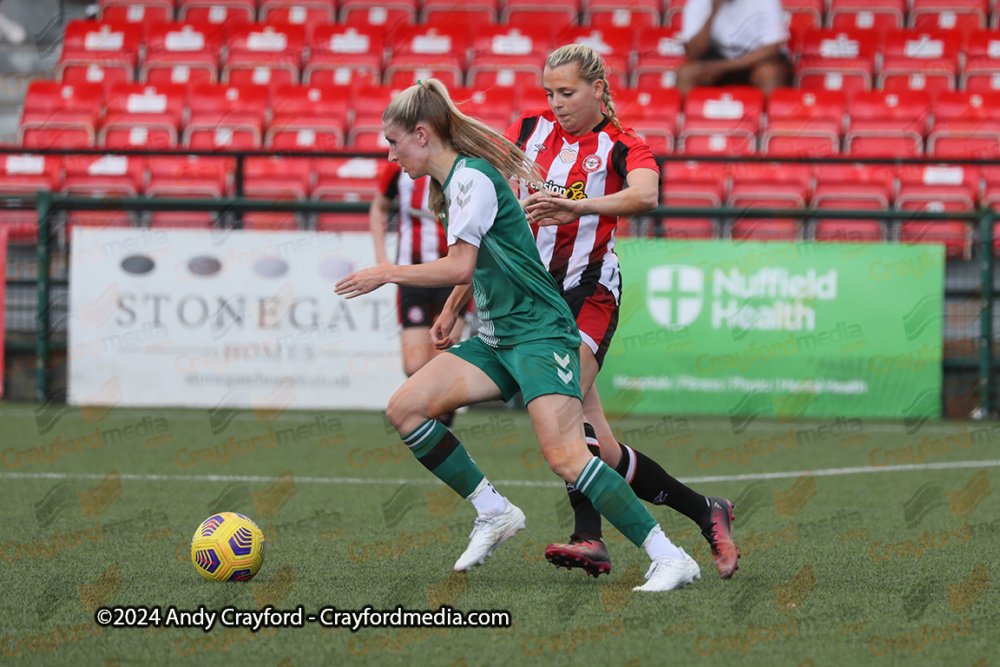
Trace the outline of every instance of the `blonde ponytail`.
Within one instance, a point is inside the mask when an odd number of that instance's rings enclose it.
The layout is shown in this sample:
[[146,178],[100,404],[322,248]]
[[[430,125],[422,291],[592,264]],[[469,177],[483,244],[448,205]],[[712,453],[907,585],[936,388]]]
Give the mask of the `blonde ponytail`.
[[[541,180],[537,166],[524,153],[497,131],[478,120],[464,114],[455,106],[445,85],[437,79],[423,80],[397,94],[386,108],[382,116],[383,124],[396,126],[408,133],[413,133],[419,123],[426,123],[442,141],[449,142],[458,153],[482,159],[490,163],[508,179],[512,178],[526,181],[537,189],[541,189]],[[441,214],[444,210],[444,200],[440,183],[431,178],[430,207],[436,213]]]
[[579,77],[591,85],[597,81],[602,81],[604,85],[602,97],[602,101],[609,119],[613,125],[619,132],[626,133],[617,117],[611,95],[610,86],[606,74],[607,68],[603,59],[597,51],[591,47],[580,44],[569,44],[561,47],[550,54],[546,61],[546,68],[554,69],[567,64],[578,64]]

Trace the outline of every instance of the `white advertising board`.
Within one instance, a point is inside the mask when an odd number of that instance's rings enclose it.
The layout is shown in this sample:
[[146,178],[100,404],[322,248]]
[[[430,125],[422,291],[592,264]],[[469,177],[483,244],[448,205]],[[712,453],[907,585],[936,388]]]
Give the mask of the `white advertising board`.
[[138,406],[195,406],[256,409],[384,409],[393,392],[404,382],[396,308],[396,286],[390,285],[350,301],[334,294],[335,282],[354,270],[375,264],[371,235],[359,233],[270,232],[76,228],[72,234],[69,318],[69,403]]

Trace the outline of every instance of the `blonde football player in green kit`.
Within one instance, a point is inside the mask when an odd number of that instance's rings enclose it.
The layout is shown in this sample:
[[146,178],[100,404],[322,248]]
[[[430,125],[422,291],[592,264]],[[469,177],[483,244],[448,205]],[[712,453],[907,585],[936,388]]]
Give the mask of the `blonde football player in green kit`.
[[[455,300],[460,300],[471,284],[482,325],[478,337],[450,347],[408,379],[390,400],[386,416],[420,463],[474,506],[478,513],[467,550],[458,558],[453,569],[463,572],[483,563],[495,548],[524,528],[524,513],[495,490],[458,440],[436,417],[465,405],[499,399],[508,400],[521,391],[544,458],[557,475],[584,493],[594,506],[634,544],[645,549],[652,562],[640,591],[673,591],[700,578],[700,567],[683,550],[672,544],[623,478],[587,450],[579,380],[581,340],[576,322],[541,260],[523,211],[507,180],[511,178],[538,181],[525,155],[499,133],[458,111],[442,83],[434,79],[416,84],[398,94],[383,113],[383,129],[390,146],[389,159],[397,162],[410,177],[431,176],[431,205],[446,225],[449,249],[445,257],[429,263],[410,266],[379,266],[359,271],[337,282],[336,292],[351,299],[388,283],[426,287],[456,285]],[[431,331],[435,344],[448,345],[448,318],[440,318]]]

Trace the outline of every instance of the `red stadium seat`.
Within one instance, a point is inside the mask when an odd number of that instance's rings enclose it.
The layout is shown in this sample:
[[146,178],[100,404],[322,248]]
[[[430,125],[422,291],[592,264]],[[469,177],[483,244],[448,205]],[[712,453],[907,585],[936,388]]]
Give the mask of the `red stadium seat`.
[[989,0],[911,0],[909,15],[911,27],[917,30],[957,30],[964,32],[986,27],[989,10]]
[[793,18],[797,15],[808,17],[808,22],[815,27],[820,27],[823,17],[825,0],[782,0],[782,5],[785,12]]
[[954,31],[919,32],[906,30],[893,30],[886,34],[883,41],[883,62],[879,80],[879,87],[885,90],[926,90],[932,94],[955,89],[958,66],[958,58],[961,51],[961,35]]
[[[728,206],[748,209],[763,208],[783,209],[792,208],[804,208],[809,197],[811,170],[807,165],[783,165],[776,163],[744,163],[735,165],[732,170],[733,181],[728,200]],[[732,238],[746,240],[792,240],[803,237],[803,220],[778,218],[748,218],[735,220],[732,227]]]
[[730,167],[733,181],[728,198],[729,205],[736,207],[773,208],[799,208],[804,207],[809,198],[809,194],[812,177],[812,169],[807,165],[790,165],[778,163],[739,163]]
[[[0,195],[7,197],[34,197],[39,190],[57,192],[61,184],[61,168],[62,158],[55,156],[23,155],[8,154],[0,157]],[[10,211],[0,216],[0,224],[7,228],[9,241],[18,243],[25,242],[32,243],[37,240],[38,216],[36,210]]]
[[225,40],[225,26],[221,24],[179,22],[153,24],[148,29],[146,39],[146,56],[141,69],[140,79],[151,84],[177,84],[182,85],[213,84],[218,82],[219,56]]
[[613,90],[612,100],[616,108],[616,113],[624,126],[630,127],[648,143],[654,154],[665,154],[673,151],[677,129],[678,118],[681,110],[681,95],[674,89],[654,89],[639,92],[631,89]]
[[[974,208],[979,199],[980,171],[974,167],[938,165],[911,165],[899,168],[900,187],[896,199],[896,208],[903,210],[934,212],[964,212]],[[948,257],[970,259],[973,223],[965,221],[933,220],[929,221],[905,221],[901,224],[899,241],[907,243],[944,243]]]
[[89,211],[69,211],[67,224],[103,228],[128,227],[133,223],[131,214],[115,207],[115,200],[125,197],[135,197],[142,191],[144,184],[145,163],[143,158],[111,155],[96,156],[68,156],[64,159],[65,179],[62,189],[64,193],[103,199],[107,204],[106,208]]
[[61,83],[74,84],[100,84],[106,93],[115,85],[134,82],[134,77],[131,69],[112,64],[106,67],[96,62],[92,62],[84,66],[69,67],[60,79]]
[[263,135],[263,124],[268,105],[268,92],[264,86],[250,86],[220,85],[216,86],[201,86],[193,88],[190,97],[190,118],[184,130],[182,142],[185,147],[204,149],[239,149],[260,147]]
[[[149,196],[169,198],[220,198],[230,193],[231,175],[235,166],[232,158],[223,158],[187,156],[179,157],[156,156],[148,159],[149,180],[145,194]],[[219,216],[212,212],[178,211],[158,211],[151,214],[150,227],[210,228]]]
[[685,122],[679,137],[679,150],[688,154],[726,153],[740,155],[749,155],[756,152],[756,142],[764,100],[763,94],[758,88],[748,87],[696,88],[688,93],[684,108]]
[[676,30],[669,28],[648,28],[640,31],[637,36],[636,47],[637,58],[632,73],[632,86],[640,90],[650,90],[654,88],[673,88],[676,84],[676,69],[686,60],[686,56],[683,43],[677,38]]
[[[817,220],[814,227],[814,240],[822,242],[860,243],[869,243],[882,242],[886,240],[886,229],[880,220],[854,219],[840,219],[830,218]],[[825,202],[823,209],[864,210],[885,210],[869,201],[860,205],[846,204],[836,199]]]
[[[368,158],[328,158],[317,160],[315,166],[317,180],[310,197],[315,200],[352,202],[370,201],[378,191],[377,177],[380,160]],[[317,215],[317,231],[370,231],[368,213],[335,214],[326,213]]]
[[354,115],[348,135],[347,145],[358,150],[388,150],[388,144],[385,140],[382,128],[382,115],[386,106],[400,89],[387,86],[367,86],[358,88],[355,92],[354,107]]
[[[244,182],[244,191],[248,199],[264,199],[272,201],[304,201],[310,185],[311,175],[311,160],[298,158],[262,157],[250,157],[245,161]],[[298,213],[283,211],[260,211],[258,212],[244,212],[243,217],[244,228],[264,231],[295,230],[300,227]]]
[[606,71],[612,91],[628,86],[630,64],[632,57],[632,45],[634,32],[627,28],[596,28],[572,26],[557,34],[556,42],[560,44],[579,44],[591,47],[603,57],[606,67]]
[[973,92],[984,92],[994,90],[1000,90],[1000,33],[993,31],[979,31],[971,34],[965,47],[966,61],[964,69],[961,75],[961,88]]
[[842,90],[849,94],[862,90],[870,90],[872,86],[875,59],[880,43],[875,35],[863,31],[818,29],[807,31],[801,37],[801,56],[796,72],[796,87],[815,89]]
[[545,59],[553,47],[554,30],[551,25],[539,24],[525,27],[493,26],[478,28],[472,38],[473,57],[467,76],[467,85],[474,88],[483,89],[495,86],[521,88],[541,88],[542,76]]
[[70,148],[88,147],[93,145],[96,134],[96,125],[103,109],[103,86],[96,84],[63,84],[56,82],[39,80],[31,83],[27,92],[19,130],[19,143],[25,147]]
[[903,28],[907,4],[907,0],[830,0],[827,16],[828,26],[837,30],[853,29],[870,30],[881,33],[894,29]]
[[[953,259],[960,259],[967,260],[971,259],[973,228],[971,223],[964,221],[931,220],[933,221],[906,221],[902,223],[899,235],[899,242],[913,244],[926,243],[941,244],[945,246],[946,257]],[[921,210],[935,212],[939,212],[936,208],[929,206]]]
[[[722,163],[707,163],[668,161],[663,166],[660,198],[662,206],[681,207],[720,207],[726,198],[729,178],[729,166]],[[718,236],[717,223],[711,218],[664,218],[662,222],[663,236],[667,238],[681,239],[714,238]]]
[[779,89],[772,92],[768,101],[768,124],[762,136],[762,151],[768,154],[785,156],[808,155],[819,156],[839,153],[847,101],[846,96],[842,91]]
[[401,87],[411,85],[420,79],[437,78],[443,81],[449,88],[461,84],[468,57],[469,43],[467,32],[463,27],[446,29],[432,26],[399,27],[394,36],[394,53],[387,64],[384,78],[386,84]]
[[[138,24],[118,23],[97,23],[75,19],[67,25],[63,43],[63,50],[56,71],[57,79],[78,82],[93,79],[99,70],[103,79],[113,77],[115,81],[133,81],[142,39],[142,26]],[[97,65],[100,69],[91,69],[91,65]]]
[[99,145],[111,148],[173,148],[177,145],[180,128],[184,116],[186,97],[184,86],[166,85],[121,84],[113,89],[107,100],[107,111],[98,139]]
[[358,82],[359,77],[372,84],[380,82],[385,53],[384,29],[375,26],[332,25],[318,27],[310,43],[310,57],[303,73],[303,82],[310,85],[347,85]]
[[304,26],[307,30],[307,36],[311,36],[310,28],[314,29],[323,25],[335,23],[336,19],[336,0],[260,0],[259,21],[278,24],[285,23]]
[[664,19],[661,24],[663,27],[670,28],[675,32],[679,31],[682,27],[683,7],[686,0],[665,0],[665,6]]
[[995,111],[1000,103],[1000,90],[983,93],[957,92],[943,93],[937,97],[934,107],[934,124],[927,136],[927,153],[937,157],[958,158],[1000,158],[1000,121],[996,117]]
[[845,151],[853,155],[884,156],[919,156],[923,150],[923,138],[926,132],[930,103],[927,93],[922,91],[901,91],[897,93],[881,91],[864,91],[855,94],[850,108],[851,120],[844,144]]
[[816,182],[812,200],[814,205],[820,208],[833,207],[845,209],[852,208],[866,209],[871,208],[887,209],[892,201],[895,176],[893,166],[854,164],[818,164],[814,166],[814,177]]
[[369,25],[381,26],[390,32],[401,26],[414,24],[417,18],[417,0],[342,0],[340,11],[339,22],[343,24],[363,22]]
[[290,24],[243,24],[230,30],[228,40],[228,55],[227,62],[221,73],[221,82],[237,85],[260,85],[274,88],[299,82],[305,43],[305,31],[303,27]]
[[273,104],[273,113],[265,139],[265,146],[285,150],[336,150],[344,145],[352,89],[348,86],[289,86],[277,90]]
[[[855,164],[816,164],[814,168],[815,185],[811,202],[819,215],[825,209],[858,210],[887,210],[892,200],[895,181],[894,169],[890,166]],[[813,237],[819,241],[854,242],[878,242],[887,239],[886,227],[881,221],[874,219],[856,219],[850,220],[829,218],[816,220]]]
[[488,125],[502,132],[506,131],[514,119],[517,99],[516,92],[511,88],[496,87],[483,90],[472,88],[456,88],[449,91],[454,102],[465,114],[478,118]]
[[577,25],[581,7],[580,0],[554,0],[548,3],[539,3],[535,0],[507,0],[501,15],[501,22],[510,26],[523,27],[538,23],[551,25],[557,30],[562,30],[572,25]]
[[456,28],[465,26],[470,29],[475,29],[481,27],[496,25],[499,14],[499,3],[495,0],[477,0],[470,2],[458,2],[454,0],[425,0],[422,5],[421,14],[421,23],[430,26]]
[[198,23],[225,24],[232,22],[253,22],[256,17],[256,0],[179,0],[177,19],[181,21]]
[[899,187],[896,197],[896,207],[906,210],[916,210],[928,207],[948,211],[962,211],[974,208],[979,200],[980,180],[980,171],[976,166],[940,165],[905,165],[898,169]]
[[146,24],[172,20],[176,8],[173,0],[99,0],[99,20],[103,22]]
[[626,28],[632,30],[649,27],[658,27],[660,23],[660,16],[661,4],[660,0],[592,0],[588,3],[585,19],[587,25],[593,28]]

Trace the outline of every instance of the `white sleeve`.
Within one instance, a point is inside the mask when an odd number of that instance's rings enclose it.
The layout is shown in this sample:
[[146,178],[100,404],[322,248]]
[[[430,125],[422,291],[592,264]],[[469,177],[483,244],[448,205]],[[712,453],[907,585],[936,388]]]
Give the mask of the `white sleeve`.
[[453,175],[449,184],[448,198],[449,202],[447,240],[449,247],[460,239],[479,248],[482,237],[492,228],[498,211],[498,203],[496,191],[492,181],[480,171],[470,168],[461,168]]
[[769,0],[760,4],[760,11],[766,16],[761,27],[762,33],[757,41],[756,49],[773,44],[786,42],[790,37],[786,26],[785,13],[781,0]]
[[682,27],[678,37],[681,42],[686,43],[698,33],[703,27],[711,12],[711,0],[688,0],[683,7],[683,12]]

